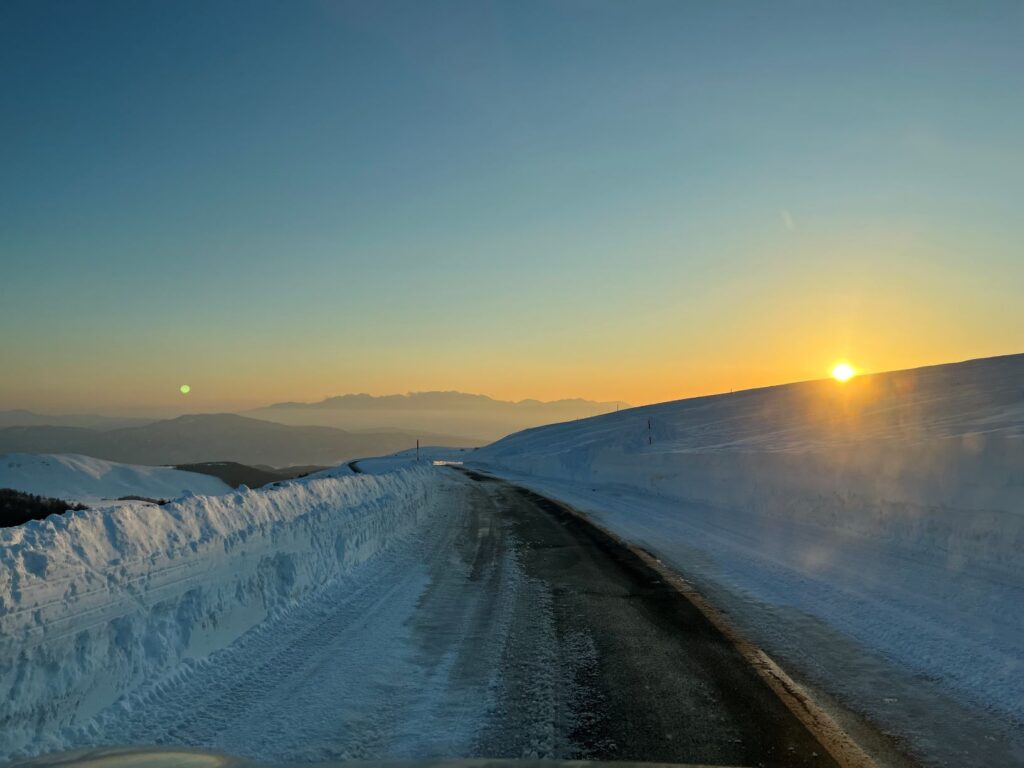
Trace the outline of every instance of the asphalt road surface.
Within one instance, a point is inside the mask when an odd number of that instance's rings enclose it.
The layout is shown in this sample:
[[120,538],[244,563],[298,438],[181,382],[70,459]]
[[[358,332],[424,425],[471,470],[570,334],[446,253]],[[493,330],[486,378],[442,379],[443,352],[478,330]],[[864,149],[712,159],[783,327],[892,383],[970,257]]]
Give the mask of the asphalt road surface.
[[153,688],[134,706],[110,708],[78,736],[80,744],[187,744],[270,761],[463,757],[566,758],[696,763],[745,766],[834,766],[826,752],[704,616],[632,553],[562,508],[524,489],[469,472],[444,472],[445,512],[432,521],[425,536],[401,544],[367,570],[332,584],[201,664]]

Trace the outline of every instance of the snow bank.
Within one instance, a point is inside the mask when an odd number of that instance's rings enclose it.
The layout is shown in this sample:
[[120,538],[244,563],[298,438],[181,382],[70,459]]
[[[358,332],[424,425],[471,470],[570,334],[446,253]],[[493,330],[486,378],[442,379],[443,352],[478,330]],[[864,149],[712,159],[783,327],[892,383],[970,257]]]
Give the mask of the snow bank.
[[971,362],[861,377],[845,384],[831,381],[811,382],[667,403],[519,433],[473,453],[473,459],[532,475],[628,487],[651,494],[710,503],[715,506],[756,512],[760,517],[878,539],[894,545],[937,554],[962,565],[968,561],[1017,569],[1024,567],[1024,354]]
[[213,495],[231,492],[231,488],[217,477],[165,467],[142,466],[116,463],[82,455],[10,453],[0,456],[0,487],[51,497],[86,502],[92,502],[132,495],[160,499],[173,499],[188,491],[198,494]]
[[228,644],[282,606],[382,550],[397,538],[413,533],[428,518],[434,506],[434,473],[428,469],[411,469],[384,476],[358,476],[300,480],[257,491],[245,489],[219,497],[188,495],[162,508],[142,504],[68,513],[0,531],[0,756],[59,747],[59,730],[80,724],[143,681],[164,674],[187,659],[201,657]]
[[[581,507],[629,539],[643,544],[703,587],[755,637],[851,705],[909,738],[926,755],[953,743],[967,720],[942,709],[932,697],[911,718],[885,702],[918,695],[923,679],[937,684],[951,699],[999,716],[1024,756],[1019,724],[1024,721],[1024,516],[1024,354],[857,378],[847,383],[820,381],[666,403],[523,432],[476,451],[472,461]],[[875,660],[855,669],[838,635],[889,667],[865,673]],[[903,676],[912,682],[897,696],[891,692]],[[936,717],[930,735],[923,721]]]

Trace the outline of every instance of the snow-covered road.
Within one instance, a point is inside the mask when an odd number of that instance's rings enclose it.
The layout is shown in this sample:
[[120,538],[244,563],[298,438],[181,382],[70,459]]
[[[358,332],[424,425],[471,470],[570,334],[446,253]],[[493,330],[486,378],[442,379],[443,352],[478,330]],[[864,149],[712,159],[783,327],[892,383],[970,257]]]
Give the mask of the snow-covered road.
[[269,761],[305,761],[361,758],[496,757],[565,757],[778,765],[831,765],[822,748],[726,642],[679,595],[594,535],[588,525],[573,521],[540,499],[505,483],[483,482],[439,467],[434,511],[427,525],[399,538],[384,552],[314,590],[227,647],[149,683],[65,735],[66,746],[173,744],[199,746]]
[[385,553],[326,585],[231,645],[167,683],[158,683],[103,713],[80,733],[81,744],[173,743],[207,747],[266,760],[318,760],[367,757],[459,754],[478,730],[480,698],[485,697],[501,652],[499,627],[470,631],[498,610],[500,598],[514,592],[506,582],[516,576],[500,558],[488,560],[485,583],[475,583],[469,578],[489,551],[487,524],[477,515],[465,516],[459,489],[450,483],[425,535],[404,538]]

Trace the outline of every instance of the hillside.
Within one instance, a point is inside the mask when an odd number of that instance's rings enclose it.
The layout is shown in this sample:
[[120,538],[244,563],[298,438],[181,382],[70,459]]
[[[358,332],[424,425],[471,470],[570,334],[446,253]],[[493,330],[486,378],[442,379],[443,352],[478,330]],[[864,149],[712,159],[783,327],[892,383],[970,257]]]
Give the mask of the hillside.
[[298,465],[331,465],[353,458],[391,453],[415,445],[416,439],[437,444],[472,446],[480,442],[450,435],[419,434],[397,431],[354,433],[326,427],[296,427],[230,414],[185,415],[143,426],[100,431],[74,427],[13,427],[0,430],[0,452],[47,453],[75,453],[123,463],[176,465],[220,461],[230,461],[251,465],[289,466]]
[[859,377],[844,384],[831,380],[813,381],[648,406],[584,421],[525,431],[482,449],[477,455],[516,468],[584,480],[599,478],[663,494],[736,503],[766,503],[764,491],[785,486],[788,492],[853,493],[913,504],[950,504],[973,509],[1024,509],[1024,488],[1019,479],[1024,453],[1024,354]]
[[330,426],[352,430],[395,428],[401,429],[450,432],[490,441],[529,427],[574,420],[629,407],[625,402],[598,402],[581,399],[569,399],[546,402],[530,399],[515,402],[499,400],[483,395],[454,392],[417,392],[407,394],[380,396],[353,394],[331,397],[315,403],[286,402],[247,412],[246,415],[292,425],[311,425]]
[[55,498],[88,502],[132,496],[160,499],[173,499],[188,491],[203,495],[214,495],[228,492],[232,488],[220,480],[209,475],[169,468],[121,464],[81,455],[65,455],[12,453],[0,456],[0,487]]
[[43,414],[23,409],[0,410],[0,429],[15,426],[39,426],[78,427],[102,430],[133,426],[140,426],[150,423],[155,419],[123,417],[115,417],[92,414]]

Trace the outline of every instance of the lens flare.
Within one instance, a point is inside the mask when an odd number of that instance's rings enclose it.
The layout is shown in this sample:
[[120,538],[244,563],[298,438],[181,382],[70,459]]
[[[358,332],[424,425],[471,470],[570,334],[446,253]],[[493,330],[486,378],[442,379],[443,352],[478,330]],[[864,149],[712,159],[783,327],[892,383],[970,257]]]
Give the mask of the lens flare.
[[182,394],[187,394],[191,391],[191,387],[187,384],[182,384],[179,389]]
[[845,382],[852,378],[856,373],[855,369],[850,364],[843,362],[835,364],[831,372],[833,378],[841,382]]

